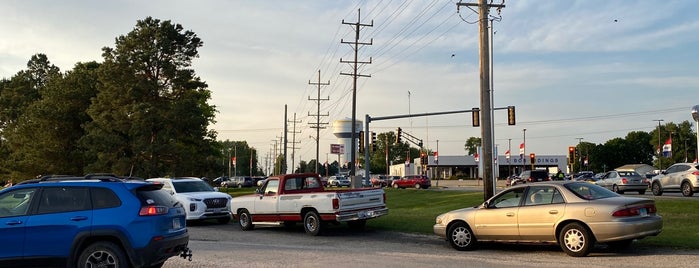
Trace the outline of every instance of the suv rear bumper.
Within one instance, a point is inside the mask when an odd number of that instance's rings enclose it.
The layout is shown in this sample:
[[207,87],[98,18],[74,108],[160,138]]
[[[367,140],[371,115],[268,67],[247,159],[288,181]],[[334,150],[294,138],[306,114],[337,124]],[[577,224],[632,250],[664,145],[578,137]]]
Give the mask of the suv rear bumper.
[[134,250],[134,254],[129,254],[132,258],[135,267],[147,267],[164,262],[171,257],[180,255],[184,251],[188,251],[189,234],[186,232],[183,234],[171,237],[164,238],[160,240],[152,240],[148,245],[143,248]]

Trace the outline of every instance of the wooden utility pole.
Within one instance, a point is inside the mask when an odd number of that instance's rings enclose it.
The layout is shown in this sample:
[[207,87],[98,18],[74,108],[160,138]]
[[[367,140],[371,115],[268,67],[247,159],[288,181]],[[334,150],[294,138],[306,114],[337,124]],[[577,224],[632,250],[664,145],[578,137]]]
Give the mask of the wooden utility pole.
[[361,181],[355,178],[356,165],[357,155],[356,157],[357,146],[356,142],[357,137],[356,120],[356,102],[357,80],[358,77],[372,77],[369,75],[363,75],[358,73],[359,64],[371,64],[371,56],[368,62],[362,62],[358,61],[358,52],[360,45],[372,45],[373,39],[368,43],[359,42],[360,31],[362,27],[368,26],[373,28],[373,19],[371,24],[361,24],[361,13],[359,8],[358,10],[358,20],[354,23],[348,23],[343,20],[341,24],[353,25],[355,32],[355,40],[351,42],[345,42],[342,38],[341,42],[349,45],[353,48],[354,54],[354,61],[344,61],[340,57],[340,63],[347,63],[352,66],[353,72],[351,73],[339,73],[342,75],[349,75],[353,77],[352,111],[351,142],[351,152],[350,157],[352,158],[348,161],[349,173],[352,180],[352,188],[361,188]]
[[301,148],[296,147],[296,143],[297,144],[301,142],[296,141],[296,135],[297,133],[301,133],[300,131],[296,131],[296,125],[297,123],[301,123],[303,121],[298,120],[297,122],[296,117],[296,113],[294,113],[293,120],[288,122],[293,124],[292,129],[292,136],[291,147],[292,151],[291,156],[292,164],[291,169],[291,173],[294,173],[295,169],[295,150]]
[[329,113],[324,114],[320,114],[320,102],[329,100],[329,97],[321,99],[320,92],[321,86],[326,85],[330,85],[330,82],[322,83],[320,81],[321,77],[320,70],[318,70],[318,82],[312,83],[309,79],[309,85],[318,85],[317,94],[317,98],[313,99],[309,95],[308,100],[312,100],[317,102],[317,110],[316,114],[311,114],[309,111],[308,116],[316,116],[316,122],[314,123],[311,122],[311,128],[316,128],[316,135],[315,139],[316,143],[315,171],[315,173],[318,173],[319,151],[319,130],[326,127],[320,125],[326,125],[329,123],[320,123],[320,116],[329,116]]
[[503,4],[488,4],[486,0],[479,0],[479,4],[467,3],[457,3],[457,10],[462,6],[474,6],[478,7],[479,19],[479,35],[480,41],[479,45],[480,57],[480,96],[481,124],[482,156],[479,158],[483,160],[484,199],[488,199],[494,195],[494,189],[493,182],[495,181],[493,169],[494,159],[493,155],[492,116],[490,78],[490,67],[491,69],[489,38],[488,34],[489,24],[488,16],[491,7],[502,8],[506,6]]

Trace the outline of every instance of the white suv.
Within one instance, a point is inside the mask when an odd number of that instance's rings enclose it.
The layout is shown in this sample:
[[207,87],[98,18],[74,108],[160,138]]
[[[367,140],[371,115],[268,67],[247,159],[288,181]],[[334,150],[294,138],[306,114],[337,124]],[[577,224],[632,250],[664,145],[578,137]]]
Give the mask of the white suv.
[[215,219],[222,224],[227,224],[232,218],[230,202],[232,198],[230,195],[219,192],[213,188],[207,183],[199,178],[191,177],[180,177],[176,178],[154,178],[146,180],[156,183],[163,183],[162,189],[172,194],[176,200],[183,204],[186,212],[186,220],[200,220]]
[[662,195],[664,191],[679,191],[686,197],[692,196],[695,192],[699,192],[699,165],[694,163],[676,163],[669,167],[658,175],[653,177],[651,183],[651,188],[653,195],[658,196]]

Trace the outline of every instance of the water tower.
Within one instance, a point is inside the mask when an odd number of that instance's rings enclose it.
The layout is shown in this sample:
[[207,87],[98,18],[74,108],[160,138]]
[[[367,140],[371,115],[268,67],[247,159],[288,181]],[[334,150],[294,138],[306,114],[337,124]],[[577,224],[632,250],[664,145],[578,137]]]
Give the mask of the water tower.
[[[352,123],[352,118],[345,118],[333,122],[333,133],[338,139],[338,144],[342,144],[344,147],[344,152],[341,156],[340,165],[344,165],[351,157],[351,145]],[[359,139],[359,133],[362,129],[363,123],[362,121],[355,121],[355,129],[356,131],[355,138]],[[359,141],[356,139],[355,144],[356,148],[358,148]],[[354,152],[358,153],[358,149]]]

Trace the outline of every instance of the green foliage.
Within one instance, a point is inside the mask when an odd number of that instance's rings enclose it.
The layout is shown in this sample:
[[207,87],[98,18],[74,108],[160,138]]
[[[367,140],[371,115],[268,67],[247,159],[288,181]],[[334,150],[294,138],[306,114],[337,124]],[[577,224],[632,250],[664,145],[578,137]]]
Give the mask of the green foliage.
[[104,61],[99,73],[99,92],[87,112],[93,120],[85,125],[86,134],[80,141],[88,156],[95,160],[85,168],[85,172],[107,171],[119,174],[131,174],[143,177],[190,175],[205,173],[215,162],[210,161],[191,161],[191,156],[212,155],[215,133],[207,131],[208,124],[213,123],[215,108],[207,104],[210,94],[206,84],[199,79],[189,67],[193,58],[198,56],[197,50],[203,43],[192,31],[184,31],[181,25],[150,18],[138,21],[134,30],[126,35],[118,37],[115,48],[104,47],[103,52]]
[[482,142],[480,137],[471,137],[469,138],[468,138],[464,146],[464,148],[468,155],[474,155],[477,151],[477,147],[481,146]]

